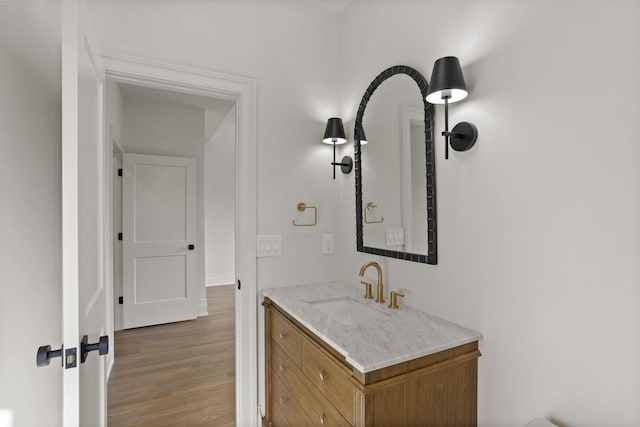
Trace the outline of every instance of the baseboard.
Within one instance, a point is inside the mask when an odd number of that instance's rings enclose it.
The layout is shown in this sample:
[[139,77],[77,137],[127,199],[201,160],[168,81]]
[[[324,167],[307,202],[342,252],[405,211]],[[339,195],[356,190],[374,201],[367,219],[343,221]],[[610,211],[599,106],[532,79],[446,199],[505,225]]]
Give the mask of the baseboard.
[[216,286],[229,285],[235,283],[235,272],[227,272],[229,273],[224,273],[212,275],[206,278],[206,287]]
[[203,298],[198,300],[197,317],[207,317],[208,315],[207,298]]

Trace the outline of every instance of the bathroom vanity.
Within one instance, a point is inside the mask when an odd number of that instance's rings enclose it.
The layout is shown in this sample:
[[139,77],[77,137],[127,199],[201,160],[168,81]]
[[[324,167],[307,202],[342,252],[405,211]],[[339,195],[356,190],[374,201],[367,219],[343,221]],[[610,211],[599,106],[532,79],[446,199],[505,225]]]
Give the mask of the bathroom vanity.
[[402,305],[397,310],[364,298],[364,288],[336,282],[263,290],[265,312],[266,414],[263,420],[264,427],[326,425],[367,427],[374,426],[476,426],[478,340],[481,334],[428,314]]

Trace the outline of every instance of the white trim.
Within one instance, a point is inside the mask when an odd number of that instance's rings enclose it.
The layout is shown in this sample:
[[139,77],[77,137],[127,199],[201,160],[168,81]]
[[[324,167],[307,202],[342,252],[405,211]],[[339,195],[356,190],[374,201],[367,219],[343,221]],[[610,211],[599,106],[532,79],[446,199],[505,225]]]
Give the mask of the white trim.
[[235,272],[229,272],[223,273],[214,274],[209,277],[207,277],[205,286],[208,287],[219,286],[232,285],[236,283],[236,276]]
[[208,308],[207,299],[205,298],[201,298],[197,300],[197,317],[208,317],[209,313],[208,312]]
[[237,276],[242,282],[242,289],[236,293],[236,426],[258,426],[259,421],[255,411],[258,406],[257,349],[257,294],[256,271],[256,191],[257,83],[255,79],[175,64],[103,52],[107,77],[119,82],[204,96],[235,100],[237,104],[236,113],[236,179],[236,268]]
[[124,153],[125,151],[121,142],[120,141],[119,137],[115,132],[113,128],[115,127],[111,124],[109,124],[109,135],[113,145],[113,153],[125,154]]
[[[108,308],[112,314],[112,323],[113,329],[110,331],[111,335],[112,350],[109,354],[109,358],[112,366],[115,358],[115,331],[123,330],[123,314],[122,305],[116,303],[117,297],[121,296],[122,289],[120,285],[118,289],[118,293],[116,293],[116,278],[122,284],[122,241],[114,239],[115,234],[122,231],[122,185],[121,178],[114,170],[114,159],[119,155],[119,168],[122,168],[122,157],[124,153],[123,147],[115,133],[112,125],[110,123],[108,140],[112,142],[111,154],[109,158],[110,165],[106,170],[110,177],[110,193],[108,206],[106,208],[110,210],[108,224],[110,231],[111,244],[110,249],[112,255],[111,262],[109,267],[113,272],[111,281],[109,285],[111,289],[110,298],[110,304]],[[115,221],[114,208],[114,197],[116,187],[119,187],[120,202],[118,203],[120,207],[119,215],[120,219],[119,229],[116,231],[113,226]],[[120,245],[118,263],[116,266],[114,255],[116,245]]]
[[401,201],[402,221],[404,233],[404,248],[411,248],[412,240],[411,226],[413,223],[413,197],[412,190],[411,135],[411,122],[418,122],[424,124],[424,110],[414,106],[400,105],[401,144],[400,151],[401,160],[400,164],[401,176]]

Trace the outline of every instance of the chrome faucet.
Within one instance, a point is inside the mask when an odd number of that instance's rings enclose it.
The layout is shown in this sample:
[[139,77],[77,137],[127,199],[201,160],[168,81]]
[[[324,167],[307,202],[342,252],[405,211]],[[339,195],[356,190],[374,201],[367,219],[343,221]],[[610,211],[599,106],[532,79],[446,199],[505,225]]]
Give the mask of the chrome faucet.
[[366,269],[372,266],[376,269],[378,274],[377,289],[377,295],[375,301],[377,303],[385,303],[384,297],[383,276],[381,265],[374,261],[370,261],[364,264],[363,264],[360,270],[359,275],[361,277],[363,276]]

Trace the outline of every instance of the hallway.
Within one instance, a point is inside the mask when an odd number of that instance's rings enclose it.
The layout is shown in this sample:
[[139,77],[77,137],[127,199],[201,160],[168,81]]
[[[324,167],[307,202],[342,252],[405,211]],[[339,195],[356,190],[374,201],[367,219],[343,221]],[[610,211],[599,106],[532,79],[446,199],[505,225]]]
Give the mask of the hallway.
[[235,299],[235,285],[206,288],[209,316],[190,321],[119,331],[115,335],[115,364],[108,386],[108,421],[110,426],[235,426],[235,326],[234,321]]

